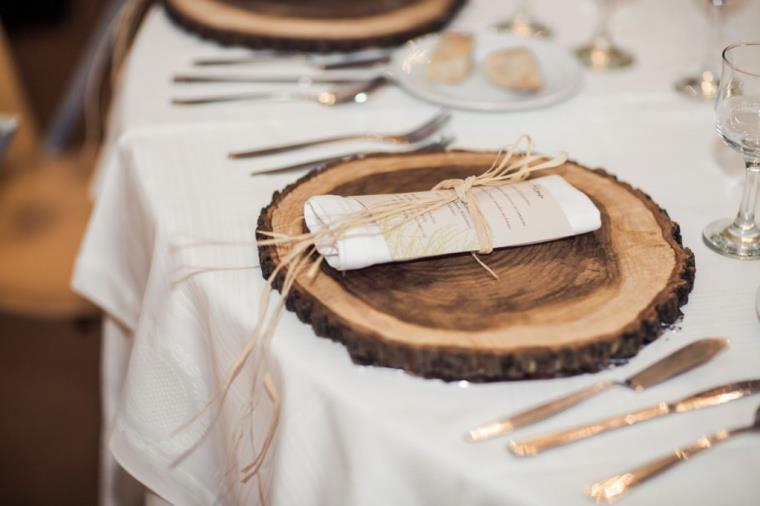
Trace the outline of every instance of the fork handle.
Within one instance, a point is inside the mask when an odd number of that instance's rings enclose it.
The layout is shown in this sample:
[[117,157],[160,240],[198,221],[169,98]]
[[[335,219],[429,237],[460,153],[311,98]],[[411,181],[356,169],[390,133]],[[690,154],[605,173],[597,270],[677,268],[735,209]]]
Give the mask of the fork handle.
[[664,472],[695,455],[716,445],[743,431],[739,430],[731,431],[723,430],[708,436],[704,436],[687,446],[676,450],[662,457],[649,462],[637,468],[595,483],[587,487],[586,493],[598,501],[604,500],[611,502],[635,486]]
[[596,383],[568,394],[551,400],[506,418],[474,428],[468,432],[467,439],[472,442],[483,441],[512,431],[518,428],[538,422],[568,409],[608,389],[617,383],[610,381]]
[[277,154],[293,150],[302,149],[319,145],[351,140],[385,140],[390,138],[388,136],[365,134],[349,134],[329,137],[314,140],[288,144],[268,148],[228,153],[230,159],[240,159],[257,157]]

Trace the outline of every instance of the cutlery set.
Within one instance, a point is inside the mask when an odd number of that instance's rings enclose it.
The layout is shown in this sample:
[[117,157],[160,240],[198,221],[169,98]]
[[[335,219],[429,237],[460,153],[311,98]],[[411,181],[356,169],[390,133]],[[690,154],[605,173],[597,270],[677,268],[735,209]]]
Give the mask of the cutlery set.
[[[475,427],[464,436],[468,442],[480,442],[500,436],[556,415],[614,386],[623,386],[639,392],[673,378],[708,362],[729,344],[724,338],[707,338],[687,345],[622,381],[603,381],[502,419]],[[519,457],[535,456],[551,449],[581,441],[606,432],[666,416],[725,404],[760,392],[760,378],[734,382],[701,391],[671,402],[660,402],[651,406],[562,430],[523,439],[510,441],[507,446],[510,452]],[[633,487],[667,470],[694,455],[734,436],[752,432],[760,432],[760,407],[752,425],[733,429],[726,429],[714,434],[703,437],[693,443],[635,469],[595,483],[586,487],[586,493],[595,500],[611,502]]]
[[[179,74],[174,76],[173,82],[180,85],[195,84],[298,84],[302,88],[317,84],[335,85],[332,89],[325,91],[300,90],[296,91],[273,91],[216,95],[205,97],[195,97],[175,98],[171,101],[173,105],[191,106],[229,102],[273,100],[302,100],[313,101],[325,105],[337,105],[354,101],[363,102],[367,95],[391,81],[390,76],[383,72],[353,77],[330,75],[330,71],[356,69],[373,69],[390,62],[390,53],[384,51],[366,55],[333,57],[327,58],[297,53],[272,51],[262,54],[232,58],[205,58],[197,59],[192,63],[197,67],[210,67],[239,66],[266,63],[297,63],[325,73],[316,76],[302,75],[231,75]],[[357,99],[361,93],[364,100]]]
[[451,116],[449,112],[443,110],[423,124],[407,132],[391,134],[367,133],[358,133],[329,137],[308,141],[246,151],[229,153],[229,157],[235,159],[250,158],[277,154],[289,151],[338,142],[357,140],[384,142],[396,144],[414,144],[427,138],[438,131],[449,122]]
[[[228,152],[229,159],[240,160],[276,155],[288,152],[310,148],[322,145],[359,140],[409,146],[409,148],[380,151],[372,151],[376,153],[417,153],[446,149],[454,140],[454,136],[440,131],[450,122],[451,114],[447,111],[442,111],[422,124],[408,131],[399,133],[375,133],[371,132],[357,133],[326,137],[299,142],[251,150]],[[277,166],[251,172],[251,176],[256,176],[305,169],[318,168],[328,164],[360,158],[367,155],[368,151],[358,151],[282,166]]]
[[[259,170],[251,173],[251,176],[255,176],[304,169],[311,169],[320,168],[329,164],[363,158],[369,153],[365,151],[359,151],[351,153],[314,160],[296,164]],[[410,149],[389,151],[373,151],[373,153],[402,154],[419,153],[442,150],[449,146],[453,142],[454,137],[450,135],[441,135],[419,144]]]
[[[171,104],[181,106],[191,106],[244,101],[305,101],[327,106],[365,102],[370,94],[392,81],[391,76],[384,72],[362,77],[348,77],[329,74],[333,70],[375,68],[390,62],[390,53],[386,51],[374,51],[369,54],[334,57],[322,57],[289,52],[270,51],[262,54],[232,58],[200,58],[193,61],[195,67],[243,66],[248,64],[296,62],[326,73],[317,76],[301,75],[226,75],[178,74],[173,77],[173,83],[181,85],[206,84],[298,84],[300,88],[173,98]],[[368,132],[340,135],[277,146],[229,153],[228,158],[236,160],[274,155],[321,145],[358,140],[411,146],[407,149],[394,150],[393,153],[413,153],[444,149],[454,140],[453,134],[436,135],[451,119],[450,113],[443,111],[421,125],[404,133],[384,133]],[[290,165],[274,167],[253,172],[252,176],[318,167],[327,164],[365,156],[368,152],[358,151]],[[310,90],[310,85],[333,85],[329,90]]]

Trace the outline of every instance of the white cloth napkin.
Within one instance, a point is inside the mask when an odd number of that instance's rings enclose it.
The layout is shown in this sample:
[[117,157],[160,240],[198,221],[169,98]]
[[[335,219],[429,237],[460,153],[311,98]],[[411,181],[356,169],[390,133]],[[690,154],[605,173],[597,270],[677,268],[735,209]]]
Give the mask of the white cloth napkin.
[[[529,244],[590,232],[601,227],[601,220],[599,211],[585,194],[575,188],[560,176],[550,175],[515,184],[511,186],[524,188],[529,185],[539,184],[554,198],[567,225],[561,230],[544,222],[535,223],[528,220],[526,226],[514,225],[526,230],[505,232],[504,217],[497,212],[489,212],[484,204],[489,200],[482,196],[488,192],[499,191],[495,188],[477,188],[477,197],[492,233],[495,248]],[[339,270],[359,269],[376,264],[394,261],[398,256],[393,254],[380,227],[376,223],[352,229],[334,242],[317,244],[318,251],[323,255],[330,266]],[[348,215],[363,211],[367,208],[355,198],[332,195],[321,195],[310,198],[304,205],[304,219],[309,230],[314,232],[338,222]],[[406,256],[404,260],[442,254],[476,250],[476,249],[457,246],[443,253]],[[450,212],[446,207],[433,212],[437,218]]]

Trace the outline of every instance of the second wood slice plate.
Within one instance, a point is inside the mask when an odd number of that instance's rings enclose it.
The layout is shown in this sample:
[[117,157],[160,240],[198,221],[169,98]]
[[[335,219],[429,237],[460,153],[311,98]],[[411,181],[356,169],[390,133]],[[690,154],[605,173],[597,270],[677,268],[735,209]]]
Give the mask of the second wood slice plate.
[[[415,374],[449,380],[484,381],[552,377],[595,371],[607,367],[613,359],[631,357],[645,344],[662,334],[663,327],[679,318],[693,284],[695,270],[693,252],[682,246],[679,228],[648,196],[601,170],[592,170],[570,161],[549,172],[559,174],[590,197],[601,211],[603,226],[595,232],[535,245],[499,249],[482,259],[499,274],[499,280],[492,280],[468,253],[383,265],[342,273],[325,266],[315,280],[298,279],[288,298],[288,308],[313,327],[316,334],[342,342],[355,362],[400,368]],[[320,194],[355,195],[423,191],[448,178],[462,178],[483,172],[492,162],[496,153],[457,151],[410,155],[379,155],[337,164],[309,174],[274,197],[259,217],[259,229],[298,234],[303,226],[299,221],[306,198]],[[263,276],[268,277],[283,257],[282,247],[264,246],[259,248]]]
[[440,29],[445,26],[464,4],[464,0],[397,0],[365,1],[331,0],[320,1],[300,0],[163,0],[171,17],[181,25],[203,36],[225,44],[243,45],[255,48],[286,49],[323,52],[356,50],[371,47],[398,45],[414,37]]

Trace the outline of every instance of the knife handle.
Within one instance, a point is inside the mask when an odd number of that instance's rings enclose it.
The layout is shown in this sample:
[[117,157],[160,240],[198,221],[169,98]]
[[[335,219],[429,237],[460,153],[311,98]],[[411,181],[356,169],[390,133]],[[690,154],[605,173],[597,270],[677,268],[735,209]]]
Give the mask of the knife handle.
[[229,94],[225,95],[189,98],[173,98],[171,103],[175,105],[200,105],[227,102],[244,101],[252,100],[289,99],[307,98],[295,93],[271,92],[255,92],[251,93]]
[[649,462],[637,468],[615,476],[594,483],[586,487],[586,493],[598,502],[603,501],[611,502],[619,497],[635,486],[654,477],[697,454],[727,439],[732,435],[731,431],[723,430],[708,436],[704,436],[686,447],[678,449],[667,455]]
[[545,419],[564,411],[608,389],[617,383],[610,381],[596,383],[589,386],[543,403],[511,416],[475,428],[469,431],[465,438],[471,442],[478,442],[498,436]]
[[521,441],[510,441],[509,446],[510,451],[517,456],[532,456],[549,449],[568,444],[591,437],[598,434],[665,415],[671,411],[671,407],[666,403],[661,403],[654,406],[626,414],[613,417],[574,428],[528,439]]

